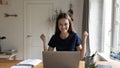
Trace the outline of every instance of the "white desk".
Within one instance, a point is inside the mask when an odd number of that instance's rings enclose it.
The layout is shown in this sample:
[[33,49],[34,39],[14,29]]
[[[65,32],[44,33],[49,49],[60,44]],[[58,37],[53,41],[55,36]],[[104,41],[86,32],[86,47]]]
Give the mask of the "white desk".
[[109,61],[98,61],[97,60],[96,65],[98,64],[103,65],[111,65],[112,67],[113,68],[120,68],[120,62],[118,61],[113,60]]
[[5,54],[0,54],[0,59],[5,59],[12,60],[16,60],[16,53],[13,53],[9,55]]

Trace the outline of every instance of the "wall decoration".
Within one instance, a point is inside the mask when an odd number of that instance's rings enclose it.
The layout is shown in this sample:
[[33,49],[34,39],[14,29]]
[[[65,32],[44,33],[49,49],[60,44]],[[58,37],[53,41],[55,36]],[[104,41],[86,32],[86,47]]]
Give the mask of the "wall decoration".
[[53,14],[49,17],[48,21],[50,22],[48,23],[54,23],[55,22],[58,15],[63,12],[60,8],[59,10],[57,9],[55,10],[54,10]]
[[15,14],[10,14],[6,13],[5,12],[4,17],[17,17],[19,15]]
[[73,20],[73,9],[72,8],[73,6],[71,2],[69,5],[69,8],[68,13],[71,18],[72,22]]
[[0,5],[8,5],[8,0],[0,0]]

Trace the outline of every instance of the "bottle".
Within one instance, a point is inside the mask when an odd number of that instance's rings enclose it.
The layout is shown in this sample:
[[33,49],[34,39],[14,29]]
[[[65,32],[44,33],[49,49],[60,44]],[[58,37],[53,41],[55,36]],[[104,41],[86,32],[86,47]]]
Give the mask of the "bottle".
[[91,57],[93,58],[97,53],[97,50]]

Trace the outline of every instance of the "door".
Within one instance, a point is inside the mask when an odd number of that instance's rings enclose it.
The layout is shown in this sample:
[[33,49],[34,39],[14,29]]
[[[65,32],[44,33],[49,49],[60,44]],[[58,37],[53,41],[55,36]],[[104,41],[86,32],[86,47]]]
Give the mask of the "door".
[[52,24],[51,26],[51,22],[50,24],[48,18],[51,17],[54,4],[53,6],[53,2],[43,1],[24,1],[24,59],[35,58],[42,59],[43,44],[40,38],[40,36],[43,32],[46,35],[47,41],[49,40],[54,30],[52,29],[54,28]]

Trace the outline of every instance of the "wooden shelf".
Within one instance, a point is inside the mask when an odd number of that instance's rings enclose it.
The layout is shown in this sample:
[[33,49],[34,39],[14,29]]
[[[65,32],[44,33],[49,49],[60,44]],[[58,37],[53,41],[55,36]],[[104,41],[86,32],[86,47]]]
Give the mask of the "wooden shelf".
[[12,60],[16,60],[16,53],[13,53],[9,55],[2,53],[4,54],[0,54],[0,60],[5,59]]

